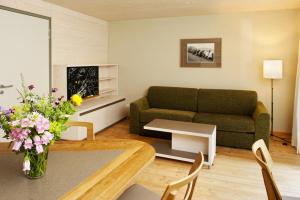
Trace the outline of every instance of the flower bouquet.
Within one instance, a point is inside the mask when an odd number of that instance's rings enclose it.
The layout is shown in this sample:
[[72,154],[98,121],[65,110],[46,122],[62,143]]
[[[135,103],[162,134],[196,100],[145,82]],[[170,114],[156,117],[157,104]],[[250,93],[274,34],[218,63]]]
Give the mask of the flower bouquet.
[[47,96],[39,96],[33,92],[35,86],[31,85],[26,87],[23,82],[22,91],[19,91],[21,103],[8,109],[4,109],[0,107],[0,127],[4,132],[4,138],[11,140],[10,147],[12,144],[12,150],[17,153],[23,152],[24,154],[23,170],[26,176],[30,178],[38,178],[43,176],[46,170],[49,145],[53,144],[56,140],[60,139],[62,131],[67,129],[66,123],[71,115],[75,112],[73,104],[80,105],[82,101],[80,95],[78,95],[70,101],[66,101],[63,96],[58,98],[54,97],[54,93],[58,90],[53,88],[51,93]]

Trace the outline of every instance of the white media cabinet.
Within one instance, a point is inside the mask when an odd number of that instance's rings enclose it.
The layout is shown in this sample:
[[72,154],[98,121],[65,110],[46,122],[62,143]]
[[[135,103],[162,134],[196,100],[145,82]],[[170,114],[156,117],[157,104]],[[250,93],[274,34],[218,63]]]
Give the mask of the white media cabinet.
[[[77,107],[77,112],[72,116],[71,120],[77,121],[92,122],[94,126],[94,134],[104,129],[126,117],[128,114],[128,110],[126,107],[125,98],[118,95],[118,65],[114,64],[101,64],[79,65],[73,64],[71,65],[55,65],[53,69],[53,82],[52,86],[58,89],[57,96],[63,96],[67,97],[67,67],[72,66],[99,66],[99,96],[87,99],[83,102],[81,106]],[[62,133],[62,139],[71,140],[82,140],[86,138],[87,134],[85,128],[77,127],[70,127],[68,130]]]
[[[86,100],[81,106],[77,108],[77,111],[75,115],[73,115],[71,120],[77,121],[92,122],[94,126],[94,134],[119,121],[127,116],[127,111],[125,103],[125,98],[118,96],[106,96],[104,97],[97,97],[90,99]],[[77,127],[70,127],[67,131],[62,134],[62,139],[73,140],[82,140],[87,137],[87,133],[85,128]]]

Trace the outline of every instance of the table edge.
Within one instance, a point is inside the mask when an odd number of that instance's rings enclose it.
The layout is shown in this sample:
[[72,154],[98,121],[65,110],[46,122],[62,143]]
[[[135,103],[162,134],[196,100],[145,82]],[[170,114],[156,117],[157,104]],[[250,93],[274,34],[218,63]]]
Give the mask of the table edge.
[[[122,194],[133,181],[137,174],[138,174],[155,159],[155,150],[150,144],[136,140],[122,139],[104,139],[106,140],[84,141],[57,141],[54,145],[50,146],[50,151],[66,151],[111,150],[124,150],[124,152],[111,161],[100,168],[94,173],[61,197],[62,200],[77,199],[91,199],[112,200],[117,199],[120,194]],[[9,143],[0,143],[0,152],[11,152],[11,148],[8,148]],[[119,181],[115,181],[117,177]]]

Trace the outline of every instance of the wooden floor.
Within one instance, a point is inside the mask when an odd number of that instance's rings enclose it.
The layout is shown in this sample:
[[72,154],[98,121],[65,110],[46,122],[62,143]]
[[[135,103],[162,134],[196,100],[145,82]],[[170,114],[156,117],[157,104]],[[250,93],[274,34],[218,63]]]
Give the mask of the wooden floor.
[[[262,177],[259,166],[255,161],[251,151],[245,150],[221,147],[217,147],[217,155],[214,166],[210,169],[204,168],[201,172],[193,199],[198,200],[254,200],[267,199]],[[274,161],[274,167],[273,172],[281,193],[294,196],[300,196],[300,156],[296,154],[296,150],[289,145],[285,146],[276,138],[272,138],[270,148],[271,154]],[[156,158],[154,162],[139,175],[137,181],[158,194],[162,194],[168,182],[180,179],[186,175],[190,167],[190,164],[182,162]],[[128,120],[123,120],[115,125],[97,134],[96,139],[105,138],[127,138],[141,140],[152,144],[155,139],[140,136],[128,133]]]

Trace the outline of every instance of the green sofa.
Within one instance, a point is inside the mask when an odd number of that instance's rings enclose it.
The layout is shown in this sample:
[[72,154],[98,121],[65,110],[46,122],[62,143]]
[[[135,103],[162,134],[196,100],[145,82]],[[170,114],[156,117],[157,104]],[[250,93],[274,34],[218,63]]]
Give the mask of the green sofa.
[[145,130],[143,128],[144,125],[155,119],[165,119],[192,122],[198,123],[213,124],[217,126],[217,145],[249,149],[256,140],[263,139],[268,146],[269,142],[270,122],[270,115],[262,102],[257,101],[257,94],[255,91],[235,90],[204,89],[188,88],[168,87],[154,86],[149,88],[147,96],[140,99],[130,104],[130,132],[146,136],[170,139],[171,134],[161,132]]

